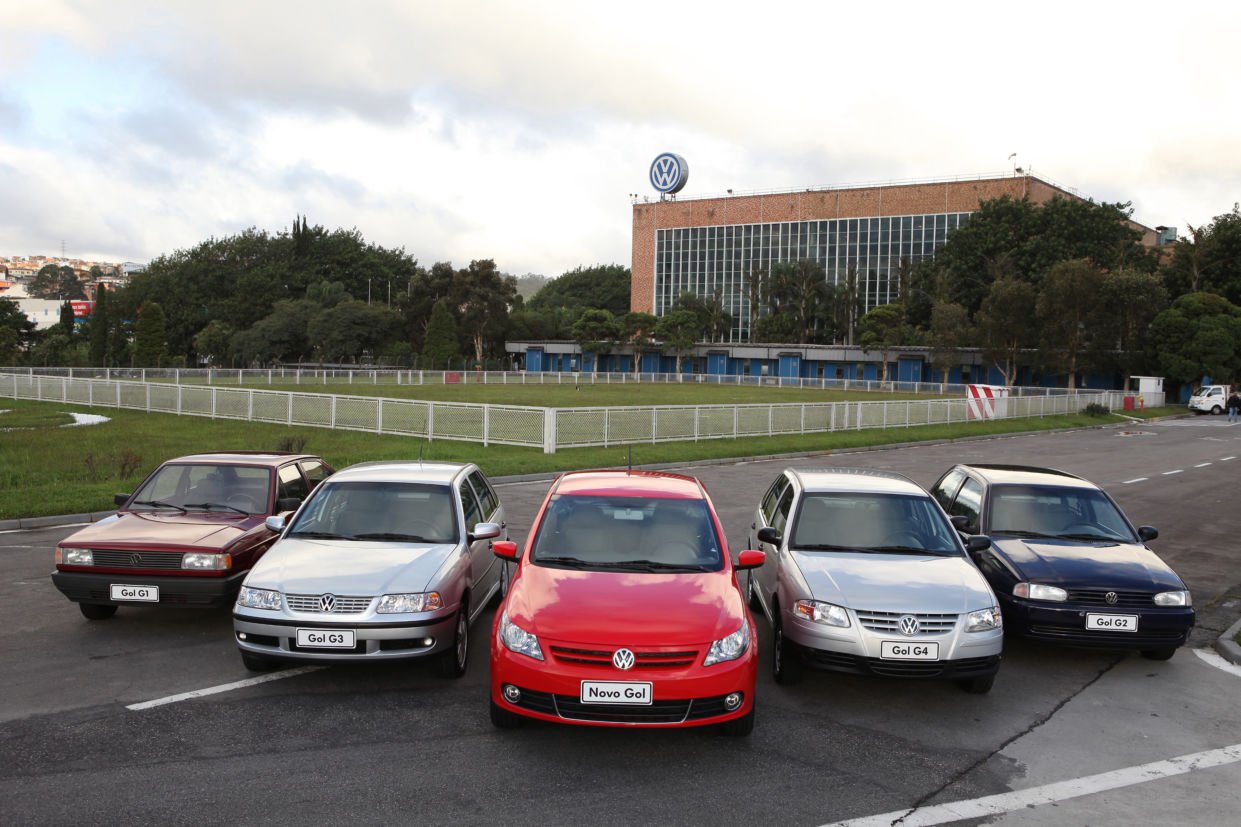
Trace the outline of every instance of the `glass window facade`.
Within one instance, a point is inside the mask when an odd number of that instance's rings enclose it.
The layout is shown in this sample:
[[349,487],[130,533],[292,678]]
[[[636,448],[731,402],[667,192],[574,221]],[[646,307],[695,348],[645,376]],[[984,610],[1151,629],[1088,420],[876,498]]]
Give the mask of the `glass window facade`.
[[749,274],[757,267],[769,273],[774,264],[808,259],[823,265],[828,283],[842,284],[850,267],[855,265],[865,310],[892,302],[898,297],[897,273],[902,257],[913,263],[932,255],[945,241],[949,232],[967,223],[969,212],[661,229],[656,231],[654,314],[661,317],[686,290],[708,301],[718,292],[734,324],[727,341],[740,342],[749,341]]

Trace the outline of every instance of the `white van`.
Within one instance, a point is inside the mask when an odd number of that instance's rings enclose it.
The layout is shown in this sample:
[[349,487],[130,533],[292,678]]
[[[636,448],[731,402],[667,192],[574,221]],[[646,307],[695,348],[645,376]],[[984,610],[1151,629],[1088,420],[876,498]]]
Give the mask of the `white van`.
[[1225,385],[1205,385],[1195,389],[1188,402],[1188,408],[1197,413],[1206,413],[1217,415],[1224,412],[1229,394],[1229,387]]

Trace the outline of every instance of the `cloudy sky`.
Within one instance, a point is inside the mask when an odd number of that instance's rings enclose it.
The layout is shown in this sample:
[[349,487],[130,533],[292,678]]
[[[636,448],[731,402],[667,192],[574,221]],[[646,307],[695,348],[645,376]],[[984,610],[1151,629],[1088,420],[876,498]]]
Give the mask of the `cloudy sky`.
[[663,150],[682,154],[692,171],[684,196],[1010,172],[1014,164],[1096,200],[1133,202],[1134,218],[1150,226],[1206,223],[1241,199],[1241,5],[1234,2],[784,2],[569,1],[273,0],[0,0],[0,255],[49,254],[140,261],[253,227],[279,233],[300,213],[327,227],[356,227],[368,241],[407,250],[423,264],[493,257],[504,272],[555,275],[580,264],[630,263],[631,193],[654,195],[646,177],[650,161]]

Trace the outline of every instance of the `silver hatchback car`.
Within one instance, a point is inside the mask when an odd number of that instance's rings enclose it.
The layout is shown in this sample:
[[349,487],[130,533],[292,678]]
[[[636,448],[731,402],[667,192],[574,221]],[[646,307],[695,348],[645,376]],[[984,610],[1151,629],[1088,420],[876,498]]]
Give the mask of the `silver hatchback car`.
[[268,517],[268,527],[283,534],[243,582],[233,613],[235,638],[247,669],[267,670],[281,661],[374,661],[434,656],[443,675],[456,678],[464,673],[468,659],[468,627],[506,581],[503,563],[491,552],[491,540],[507,536],[503,508],[491,484],[475,465],[388,460],[351,466],[322,483],[286,526],[284,516]]
[[[1000,664],[1003,634],[998,602],[944,511],[925,490],[904,477],[887,472],[852,469],[800,470],[789,468],[776,479],[757,508],[750,547],[767,551],[767,563],[749,573],[748,596],[767,616],[774,630],[774,679],[784,685],[800,679],[803,665],[858,674],[953,679],[971,693],[989,692]],[[988,547],[987,537],[968,537],[969,551]]]

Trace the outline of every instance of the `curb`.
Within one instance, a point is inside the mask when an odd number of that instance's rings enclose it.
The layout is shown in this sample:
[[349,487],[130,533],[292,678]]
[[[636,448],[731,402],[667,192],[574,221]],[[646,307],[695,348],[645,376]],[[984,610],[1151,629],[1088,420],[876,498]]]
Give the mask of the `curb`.
[[1241,631],[1241,618],[1216,639],[1213,647],[1220,655],[1234,664],[1241,665],[1241,645],[1237,644],[1235,638]]
[[26,530],[84,523],[93,523],[115,514],[115,510],[108,511],[61,515],[55,515],[4,520],[0,520],[0,531]]

